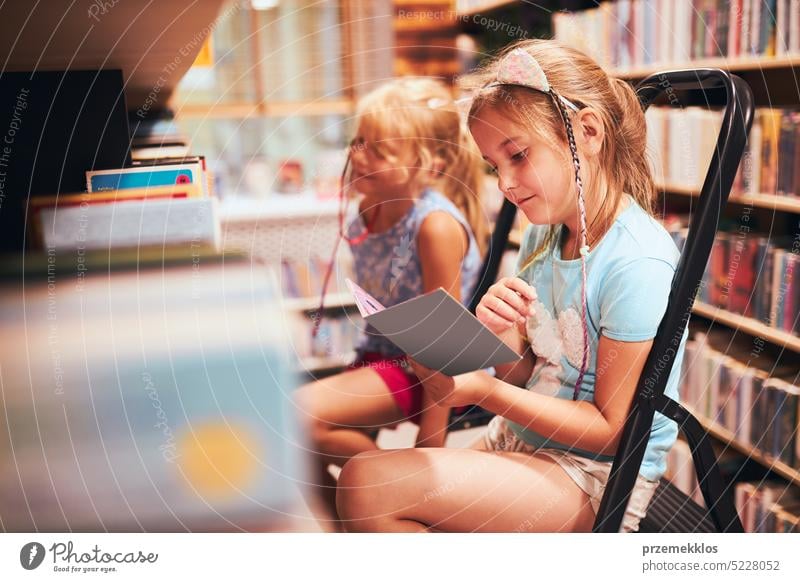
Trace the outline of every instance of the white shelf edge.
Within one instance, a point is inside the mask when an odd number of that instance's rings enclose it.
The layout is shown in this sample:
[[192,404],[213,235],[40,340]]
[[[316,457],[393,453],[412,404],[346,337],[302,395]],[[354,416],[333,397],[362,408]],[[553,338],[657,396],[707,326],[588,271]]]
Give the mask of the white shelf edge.
[[[290,311],[307,311],[316,310],[319,306],[320,297],[316,297],[288,298],[284,298],[281,303],[281,307]],[[350,293],[345,292],[326,296],[324,308],[348,307],[355,306],[354,299]]]

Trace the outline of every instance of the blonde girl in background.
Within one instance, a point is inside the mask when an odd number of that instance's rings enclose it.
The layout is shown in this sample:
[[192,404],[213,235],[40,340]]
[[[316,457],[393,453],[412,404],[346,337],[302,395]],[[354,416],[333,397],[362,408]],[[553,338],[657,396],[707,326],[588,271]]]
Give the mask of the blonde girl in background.
[[[646,135],[644,113],[630,85],[610,77],[590,58],[579,51],[549,40],[528,40],[509,48],[477,74],[467,123],[480,150],[499,178],[499,187],[530,221],[519,256],[518,276],[499,280],[482,299],[476,313],[482,322],[525,357],[520,363],[498,367],[495,377],[482,371],[453,377],[413,364],[428,393],[444,407],[477,403],[496,414],[483,438],[470,450],[437,449],[369,452],[355,457],[344,468],[339,481],[338,507],[347,529],[355,531],[589,531],[593,525],[615,453],[643,366],[666,306],[679,253],[668,233],[652,215],[654,187],[645,153]],[[677,425],[656,413],[640,472],[623,521],[623,530],[635,530],[644,515],[677,434]],[[676,401],[685,334],[665,392]]]
[[[344,230],[353,256],[357,284],[387,307],[441,287],[465,303],[474,287],[481,262],[480,248],[488,232],[479,198],[483,163],[446,86],[431,79],[408,78],[391,81],[362,98],[357,108],[357,133],[350,146],[350,169],[345,177],[346,191],[361,194],[358,213]],[[315,472],[314,492],[335,521],[335,482],[327,470],[330,464],[341,466],[355,454],[377,449],[374,439],[375,430],[409,420],[419,425],[416,447],[443,446],[450,409],[438,406],[423,390],[400,349],[372,328],[367,328],[364,342],[358,347],[356,360],[346,372],[301,386],[295,399],[309,433]]]

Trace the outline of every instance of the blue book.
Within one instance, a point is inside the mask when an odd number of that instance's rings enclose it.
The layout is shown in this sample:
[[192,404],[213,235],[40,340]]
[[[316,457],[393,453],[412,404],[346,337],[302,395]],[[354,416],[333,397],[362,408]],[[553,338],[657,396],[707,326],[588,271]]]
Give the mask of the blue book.
[[146,168],[133,171],[121,171],[113,173],[94,175],[89,178],[89,191],[94,192],[125,189],[142,188],[180,184],[196,183],[192,171],[188,170],[167,170]]
[[196,184],[200,185],[205,196],[210,196],[205,177],[205,165],[202,157],[184,161],[164,160],[168,163],[156,164],[143,164],[126,168],[86,171],[87,192],[145,188],[181,184]]

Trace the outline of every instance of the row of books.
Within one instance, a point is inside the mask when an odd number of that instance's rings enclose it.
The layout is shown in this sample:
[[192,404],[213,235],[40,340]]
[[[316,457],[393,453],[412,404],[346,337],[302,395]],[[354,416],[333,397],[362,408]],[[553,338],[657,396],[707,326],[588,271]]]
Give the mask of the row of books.
[[[325,309],[321,315],[318,311],[319,298],[330,259],[312,255],[305,261],[284,258],[281,262],[281,286],[284,299],[305,298],[311,300],[304,303],[305,308],[293,313],[289,309],[287,315],[292,319],[292,351],[301,361],[310,357],[331,359],[344,364],[350,361],[353,353],[363,335],[363,321],[354,307],[344,279],[354,279],[352,257],[349,252],[341,252],[338,256],[326,293]],[[317,334],[312,334],[317,319],[319,323]]]
[[[722,111],[696,107],[678,109],[663,107],[650,107],[646,114],[648,133],[648,151],[656,183],[699,190],[711,159],[722,122]],[[731,193],[751,195],[764,194],[800,198],[800,111],[789,109],[757,108],[745,153],[739,167]]]
[[[698,294],[698,299],[705,303],[758,321],[776,329],[796,334],[800,333],[800,255],[796,242],[783,237],[770,237],[754,233],[750,224],[750,215],[744,214],[747,218],[736,231],[722,231],[717,233]],[[687,235],[687,217],[671,215],[665,218],[665,226],[681,250]]]
[[135,162],[129,167],[110,170],[90,171],[86,173],[86,192],[82,193],[35,197],[30,200],[28,215],[33,242],[41,248],[67,248],[84,250],[189,243],[199,246],[206,244],[220,247],[220,227],[215,198],[211,189],[204,156],[194,156],[185,158],[162,158]]
[[800,533],[800,498],[796,490],[782,483],[764,482],[741,482],[736,485],[734,495],[735,505],[745,531],[749,533]]
[[[307,261],[303,261],[287,258],[281,260],[281,286],[284,298],[310,298],[319,297],[329,265],[330,258],[316,255],[308,256]],[[350,292],[345,283],[345,279],[354,279],[354,271],[352,255],[348,252],[339,252],[327,288],[326,298]]]
[[[734,499],[736,509],[746,532],[800,533],[800,499],[796,488],[781,482],[764,480],[760,481],[743,481],[735,484]],[[705,503],[698,482],[692,459],[691,449],[686,441],[680,439],[673,445],[668,457],[666,478],[674,485],[695,502],[705,508]]]
[[768,458],[781,461],[792,468],[800,469],[800,441],[797,437],[800,414],[800,390],[797,364],[778,364],[752,349],[748,351],[732,343],[728,333],[698,333],[687,343],[682,373],[681,400],[699,415],[706,418],[732,433],[737,441],[760,451]]
[[665,107],[649,107],[646,113],[648,152],[654,179],[657,184],[667,184],[678,187],[699,189],[708,169],[722,122],[722,115],[720,111],[697,107],[689,107],[677,109]]
[[614,2],[603,2],[598,7],[578,12],[558,12],[553,15],[553,29],[555,38],[571,46],[577,47],[595,58],[602,66],[622,69],[663,64],[673,64],[707,58],[773,57],[800,53],[800,0],[794,0],[631,0],[618,0]]
[[169,116],[158,118],[151,118],[141,119],[134,115],[129,118],[132,129],[131,157],[134,162],[164,158],[182,158],[189,155],[189,140],[181,131],[173,117]]
[[287,314],[290,321],[291,341],[291,348],[294,358],[301,361],[311,358],[324,358],[334,360],[344,364],[349,362],[363,335],[363,323],[357,311],[346,311],[326,314],[321,318],[317,335],[313,336],[312,331],[315,319],[297,314]]

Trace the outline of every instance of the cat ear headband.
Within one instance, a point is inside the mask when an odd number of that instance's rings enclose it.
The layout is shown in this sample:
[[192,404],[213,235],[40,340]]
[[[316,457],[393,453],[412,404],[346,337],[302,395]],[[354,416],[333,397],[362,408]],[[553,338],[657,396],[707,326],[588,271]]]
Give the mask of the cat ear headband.
[[[496,80],[489,83],[483,88],[512,85],[528,88],[550,95],[564,122],[573,163],[578,196],[578,203],[580,218],[580,249],[582,273],[582,295],[583,359],[573,395],[573,400],[577,400],[588,363],[588,334],[586,280],[586,261],[589,251],[587,240],[586,215],[580,168],[580,162],[568,109],[577,112],[581,108],[559,94],[553,89],[538,61],[530,53],[518,47],[503,57],[499,64]],[[520,273],[534,261],[528,260]]]

